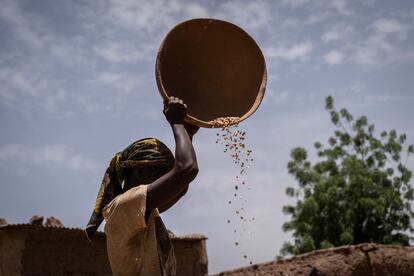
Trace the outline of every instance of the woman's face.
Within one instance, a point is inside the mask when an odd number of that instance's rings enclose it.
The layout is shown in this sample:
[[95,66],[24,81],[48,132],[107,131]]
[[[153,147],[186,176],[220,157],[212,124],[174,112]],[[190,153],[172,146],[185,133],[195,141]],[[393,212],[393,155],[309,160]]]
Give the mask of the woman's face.
[[126,191],[134,187],[144,184],[149,184],[155,181],[159,178],[164,175],[173,168],[173,163],[169,166],[150,166],[136,167],[132,169],[127,173],[123,187],[123,191]]
[[147,167],[143,166],[145,167],[140,167],[134,168],[133,173],[135,180],[136,181],[138,185],[143,184],[148,184],[153,182],[171,170],[171,167],[161,166],[149,166]]

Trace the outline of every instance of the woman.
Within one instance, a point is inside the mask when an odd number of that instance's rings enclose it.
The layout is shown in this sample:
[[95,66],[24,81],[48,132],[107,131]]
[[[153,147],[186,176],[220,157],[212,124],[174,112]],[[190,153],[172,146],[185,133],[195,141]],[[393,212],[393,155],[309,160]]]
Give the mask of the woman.
[[171,97],[165,104],[163,112],[173,131],[176,146],[175,151],[175,158],[169,149],[159,140],[152,138],[148,138],[137,141],[132,144],[123,151],[115,155],[107,169],[97,197],[95,208],[86,229],[87,237],[91,239],[104,218],[106,222],[105,228],[108,255],[113,275],[175,275],[175,258],[172,246],[166,229],[158,213],[163,212],[171,207],[186,193],[189,183],[194,180],[198,172],[197,160],[192,143],[192,136],[198,131],[198,127],[193,126],[184,122],[187,107],[179,98]]

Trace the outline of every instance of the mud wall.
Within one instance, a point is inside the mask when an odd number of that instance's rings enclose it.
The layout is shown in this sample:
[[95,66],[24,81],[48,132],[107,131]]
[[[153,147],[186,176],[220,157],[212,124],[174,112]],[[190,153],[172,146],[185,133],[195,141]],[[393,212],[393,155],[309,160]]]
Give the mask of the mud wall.
[[332,275],[339,276],[414,276],[414,247],[408,247],[387,245],[371,244],[359,244],[361,245],[348,246],[316,251],[298,256],[282,261],[277,261],[255,265],[221,273],[219,275],[233,276],[256,275],[311,276],[328,276]]
[[108,259],[107,260],[105,237],[103,234],[98,234],[92,243],[87,240],[82,230],[74,229],[35,226],[8,226],[0,228],[0,275],[4,276],[9,275],[111,275]]
[[[104,233],[97,233],[93,241],[89,243],[82,229],[71,229],[60,227],[48,227],[24,224],[26,225],[9,225],[4,227],[0,227],[0,276],[31,275],[111,275],[111,273],[106,251],[106,239]],[[205,237],[201,236],[189,236],[187,237],[177,237],[172,239],[176,254],[177,262],[177,275],[207,275],[207,257],[205,245]]]
[[206,251],[206,244],[205,239],[199,239],[196,243],[194,239],[184,239],[181,238],[177,239],[172,239],[173,243],[174,249],[176,253],[177,267],[177,275],[187,275],[192,276],[194,275],[199,276],[208,274],[208,263]]

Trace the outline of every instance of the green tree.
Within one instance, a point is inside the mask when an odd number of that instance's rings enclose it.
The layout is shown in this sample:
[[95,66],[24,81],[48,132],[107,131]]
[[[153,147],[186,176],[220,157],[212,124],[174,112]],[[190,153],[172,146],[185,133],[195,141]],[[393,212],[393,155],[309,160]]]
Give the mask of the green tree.
[[283,230],[286,232],[293,231],[294,243],[285,242],[281,250],[281,255],[298,254],[329,247],[367,242],[408,245],[413,238],[414,229],[410,221],[414,218],[412,207],[414,192],[410,184],[412,173],[406,166],[407,159],[414,151],[414,146],[403,147],[406,140],[406,134],[398,134],[394,129],[388,132],[384,131],[376,135],[374,124],[369,124],[365,116],[356,119],[345,109],[336,110],[333,99],[330,95],[326,100],[326,108],[336,129],[325,146],[318,142],[314,144],[319,161],[313,164],[307,159],[307,151],[303,148],[294,148],[291,152],[291,159],[288,163],[288,172],[296,178],[299,188],[290,187],[286,188],[286,194],[297,199],[296,206],[283,206],[284,213],[290,215],[291,220],[283,224]]

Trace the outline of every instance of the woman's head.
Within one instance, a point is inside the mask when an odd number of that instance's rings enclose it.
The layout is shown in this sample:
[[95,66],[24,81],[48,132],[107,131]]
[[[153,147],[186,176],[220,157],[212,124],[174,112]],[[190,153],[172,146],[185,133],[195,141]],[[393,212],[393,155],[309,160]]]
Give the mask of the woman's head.
[[136,186],[140,184],[147,184],[153,182],[172,168],[174,163],[174,156],[167,146],[160,141],[154,138],[148,138],[140,140],[133,143],[124,150],[115,156],[114,165],[111,160],[111,166],[119,170],[118,176],[121,184],[123,181],[128,182],[128,186]]
[[132,168],[126,172],[124,180],[125,182],[124,191],[132,187],[137,186],[143,184],[149,184],[153,182],[159,178],[164,175],[173,168],[173,163],[171,164],[160,165],[154,166],[139,166]]
[[157,139],[153,138],[146,138],[137,141],[128,146],[127,148],[120,152],[115,155],[110,164],[110,168],[122,176],[123,174],[128,173],[132,169],[138,167],[171,167],[174,163],[174,157],[172,153],[167,146]]
[[122,184],[124,181],[129,182],[127,178],[134,177],[136,181],[131,182],[135,186],[149,181],[152,179],[156,179],[167,172],[174,164],[174,156],[167,146],[157,139],[153,138],[146,138],[134,142],[125,149],[114,156],[111,161],[109,166],[106,171],[97,196],[94,210],[87,227],[88,236],[91,237],[103,220],[101,211],[110,201],[122,192]]

